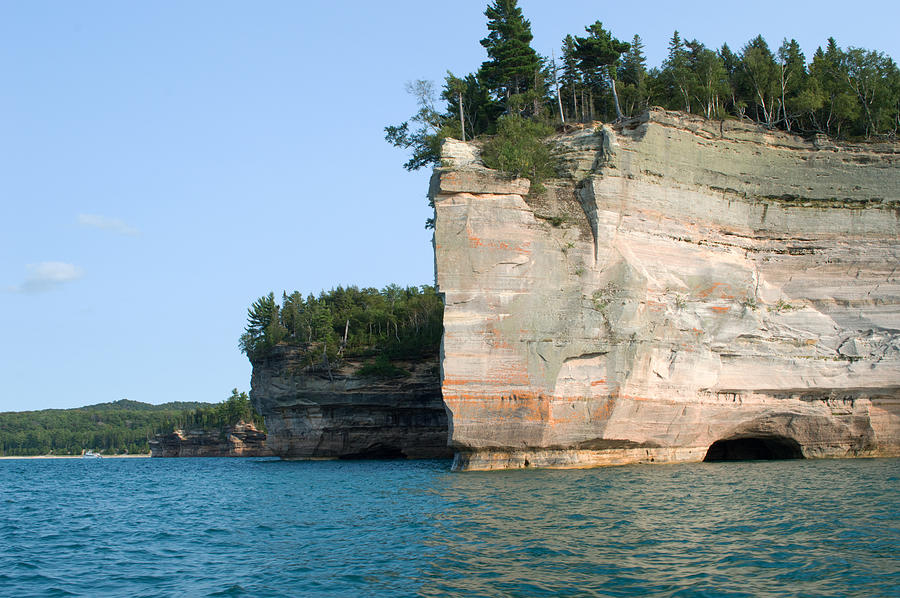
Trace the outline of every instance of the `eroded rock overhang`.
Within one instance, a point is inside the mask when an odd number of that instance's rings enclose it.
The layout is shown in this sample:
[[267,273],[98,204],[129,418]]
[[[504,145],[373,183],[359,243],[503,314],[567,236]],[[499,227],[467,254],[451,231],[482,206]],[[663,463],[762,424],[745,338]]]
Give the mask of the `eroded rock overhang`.
[[435,251],[437,284],[445,299],[441,383],[457,470],[529,467],[577,467],[650,461],[701,461],[716,442],[740,438],[793,446],[805,457],[900,455],[900,148],[896,145],[837,145],[822,139],[811,141],[737,122],[718,122],[656,110],[615,127],[600,124],[554,138],[565,169],[541,194],[529,194],[528,180],[511,180],[481,165],[477,146],[449,140],[443,147],[443,167],[435,171],[430,191],[436,207]]

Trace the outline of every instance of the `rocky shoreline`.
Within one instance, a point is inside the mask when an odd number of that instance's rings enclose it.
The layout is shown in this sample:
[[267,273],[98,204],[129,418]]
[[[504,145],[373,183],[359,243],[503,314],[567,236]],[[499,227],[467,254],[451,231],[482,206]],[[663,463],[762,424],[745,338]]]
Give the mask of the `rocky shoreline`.
[[151,456],[155,458],[192,457],[259,457],[272,456],[273,452],[266,446],[266,434],[258,429],[251,423],[240,422],[236,425],[219,430],[176,430],[170,434],[158,435],[150,442]]

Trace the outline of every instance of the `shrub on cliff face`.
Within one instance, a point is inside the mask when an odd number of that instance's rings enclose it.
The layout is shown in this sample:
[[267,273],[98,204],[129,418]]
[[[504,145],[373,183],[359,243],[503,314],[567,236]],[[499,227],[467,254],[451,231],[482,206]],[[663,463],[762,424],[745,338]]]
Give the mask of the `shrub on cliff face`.
[[358,370],[357,374],[362,377],[368,377],[385,379],[386,378],[398,378],[410,376],[410,372],[394,365],[390,362],[386,355],[380,354],[373,362],[365,364]]
[[496,169],[515,177],[526,177],[532,181],[533,191],[542,191],[541,182],[555,176],[555,161],[545,139],[553,133],[553,128],[544,123],[529,119],[516,114],[509,114],[502,117],[499,121],[497,134],[485,144],[482,153],[482,158],[486,166]]

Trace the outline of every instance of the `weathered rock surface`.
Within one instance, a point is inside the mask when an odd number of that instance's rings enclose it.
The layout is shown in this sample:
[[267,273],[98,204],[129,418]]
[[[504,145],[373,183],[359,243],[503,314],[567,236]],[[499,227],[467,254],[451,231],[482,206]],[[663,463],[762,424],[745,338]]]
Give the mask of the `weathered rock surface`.
[[236,425],[219,431],[197,430],[175,430],[172,434],[158,435],[150,441],[151,457],[255,457],[270,456],[274,453],[266,447],[266,434],[257,429],[252,423],[241,422]]
[[528,187],[481,166],[476,147],[449,140],[444,147],[444,168],[436,170],[431,189],[436,208],[435,250],[437,282],[446,302],[442,354],[442,394],[450,415],[450,438],[457,470],[532,466],[575,467],[650,461],[700,461],[715,443],[711,458],[741,453],[729,442],[740,441],[804,457],[900,456],[900,146],[816,143],[737,122],[720,123],[656,109],[619,127],[599,126],[557,138],[567,171],[540,196],[526,196]]
[[253,364],[250,397],[256,409],[265,417],[268,434],[267,444],[276,455],[290,459],[341,458],[449,458],[447,417],[441,397],[438,359],[398,364],[412,374],[408,377],[385,379],[358,377],[359,362],[345,361],[340,368],[332,371],[312,371],[302,366],[302,353],[297,347],[277,346],[270,357]]

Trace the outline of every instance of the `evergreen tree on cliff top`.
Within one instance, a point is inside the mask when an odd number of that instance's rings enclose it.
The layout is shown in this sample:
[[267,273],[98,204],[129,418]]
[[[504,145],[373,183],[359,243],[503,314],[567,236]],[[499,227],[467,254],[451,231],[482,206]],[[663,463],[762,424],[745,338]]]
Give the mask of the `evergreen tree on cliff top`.
[[630,49],[630,44],[613,38],[610,32],[604,29],[600,20],[585,28],[589,36],[584,38],[580,37],[575,37],[575,55],[589,85],[600,88],[605,81],[608,85],[613,96],[617,119],[621,119],[623,115],[621,110],[615,85],[619,61],[622,54]]
[[491,89],[498,99],[502,98],[508,103],[510,96],[526,92],[534,86],[536,72],[540,71],[542,64],[541,59],[530,44],[533,38],[530,22],[524,18],[521,10],[517,5],[517,0],[496,0],[485,10],[489,35],[480,42],[485,48],[490,60],[483,63],[479,72],[479,78]]
[[633,38],[629,49],[623,57],[618,72],[618,83],[620,84],[623,97],[624,111],[627,115],[632,116],[637,112],[646,108],[649,100],[649,94],[647,82],[648,76],[645,56],[643,52],[643,41],[637,33]]

